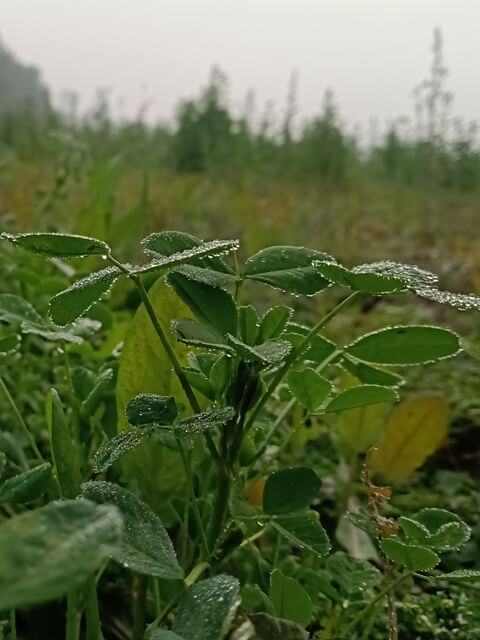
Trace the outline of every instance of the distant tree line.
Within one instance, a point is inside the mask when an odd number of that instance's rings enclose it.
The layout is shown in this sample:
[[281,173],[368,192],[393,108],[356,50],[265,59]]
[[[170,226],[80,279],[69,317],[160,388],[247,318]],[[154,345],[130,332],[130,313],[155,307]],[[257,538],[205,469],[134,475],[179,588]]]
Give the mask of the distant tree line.
[[[100,93],[95,107],[84,117],[76,116],[74,99],[69,110],[53,111],[35,70],[23,68],[0,49],[0,152],[8,152],[21,159],[41,159],[47,162],[57,153],[59,140],[84,150],[94,159],[101,160],[120,154],[133,166],[181,174],[209,174],[228,179],[243,179],[309,181],[321,180],[346,187],[373,176],[407,186],[439,187],[457,190],[472,190],[480,187],[480,153],[475,125],[463,123],[452,115],[452,97],[446,86],[447,72],[443,62],[441,33],[435,33],[430,77],[415,88],[413,117],[391,123],[385,135],[375,136],[366,144],[355,134],[348,131],[340,116],[332,93],[327,90],[319,114],[300,124],[297,117],[297,78],[292,76],[283,116],[275,118],[270,104],[259,118],[255,116],[254,96],[249,93],[242,114],[235,115],[229,105],[228,80],[219,69],[214,68],[206,87],[196,99],[183,101],[178,105],[172,125],[148,125],[141,116],[131,121],[119,122],[112,118],[107,93]],[[18,72],[19,83],[16,89],[14,79]]]

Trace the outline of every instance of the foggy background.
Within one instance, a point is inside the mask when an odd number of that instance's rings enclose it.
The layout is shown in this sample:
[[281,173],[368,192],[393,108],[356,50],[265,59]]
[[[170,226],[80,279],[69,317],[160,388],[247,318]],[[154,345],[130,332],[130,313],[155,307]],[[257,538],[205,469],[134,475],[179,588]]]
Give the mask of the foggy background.
[[373,116],[383,123],[404,114],[412,115],[412,89],[429,74],[433,29],[438,26],[443,34],[445,60],[457,115],[468,120],[477,119],[480,112],[480,92],[478,78],[480,55],[480,3],[476,0],[54,0],[0,0],[0,36],[4,43],[22,62],[39,67],[56,105],[67,88],[79,94],[81,112],[91,106],[100,87],[112,89],[111,105],[116,116],[133,117],[142,103],[151,101],[147,120],[170,119],[179,100],[196,94],[206,84],[212,66],[216,64],[229,76],[231,107],[240,111],[249,90],[254,90],[259,111],[271,99],[280,110],[285,101],[292,72],[298,73],[298,106],[300,115],[306,117],[317,111],[326,88],[332,88],[344,118],[350,126],[366,125]]

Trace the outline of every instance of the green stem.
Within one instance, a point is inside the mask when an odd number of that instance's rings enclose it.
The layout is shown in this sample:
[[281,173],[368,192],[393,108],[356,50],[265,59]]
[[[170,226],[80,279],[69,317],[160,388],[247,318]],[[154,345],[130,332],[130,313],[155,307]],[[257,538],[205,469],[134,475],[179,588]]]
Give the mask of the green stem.
[[148,315],[173,367],[176,374],[185,393],[193,411],[200,414],[201,409],[190,384],[187,379],[179,361],[178,360],[165,331],[151,303],[150,299],[143,283],[140,277],[133,275],[131,277],[136,286]]
[[215,547],[219,537],[222,533],[225,522],[228,506],[232,481],[232,477],[228,470],[222,465],[219,468],[218,485],[215,502],[208,539],[209,548],[213,550]]
[[249,419],[246,426],[246,432],[252,427],[258,415],[265,405],[291,367],[306,350],[320,330],[321,330],[339,313],[353,302],[360,294],[359,292],[354,292],[345,299],[321,319],[310,331],[299,344],[297,348],[292,351],[287,358],[283,366],[279,369],[265,392],[258,402]]
[[[194,413],[201,413],[201,408],[191,386],[171,345],[166,332],[151,303],[150,299],[140,276],[129,271],[127,267],[117,260],[110,253],[109,260],[131,279],[135,285],[148,315],[164,349],[170,361]],[[208,447],[213,458],[218,462],[220,458],[213,439],[210,433],[206,432],[205,437]]]
[[136,595],[134,607],[134,622],[132,640],[143,640],[145,633],[145,615],[148,580],[148,576],[141,575],[139,578],[138,590]]
[[100,618],[96,585],[96,579],[94,574],[87,581],[84,592],[85,604],[86,626],[86,640],[103,640],[103,637]]
[[36,457],[40,463],[44,463],[44,459],[38,448],[34,438],[23,418],[20,413],[16,404],[8,389],[5,384],[4,380],[0,376],[0,387],[7,401],[16,417],[18,422],[25,434],[33,451],[34,451]]
[[376,605],[402,582],[413,575],[413,572],[409,571],[399,577],[387,586],[369,603],[367,607],[358,613],[354,620],[349,624],[345,630],[345,637],[351,638],[350,635],[355,629],[364,617],[369,614]]
[[10,627],[9,640],[17,640],[16,619],[16,613],[15,609],[11,609],[10,614]]
[[[209,545],[201,516],[196,499],[193,482],[193,478],[191,468],[190,454],[186,454],[181,440],[177,437],[177,441],[182,460],[185,470],[195,519],[201,535],[202,541],[204,545],[207,559],[209,556]],[[184,536],[188,536],[188,527],[184,532]]]
[[79,640],[80,634],[80,629],[81,615],[79,605],[79,591],[76,589],[69,592],[67,596],[67,605],[66,628],[65,640]]
[[[277,417],[271,428],[265,437],[263,443],[255,457],[254,462],[263,455],[263,453],[285,418],[298,401],[293,397],[285,406]],[[337,349],[328,356],[316,369],[316,373],[321,373],[325,368],[339,357],[343,353],[343,349]]]

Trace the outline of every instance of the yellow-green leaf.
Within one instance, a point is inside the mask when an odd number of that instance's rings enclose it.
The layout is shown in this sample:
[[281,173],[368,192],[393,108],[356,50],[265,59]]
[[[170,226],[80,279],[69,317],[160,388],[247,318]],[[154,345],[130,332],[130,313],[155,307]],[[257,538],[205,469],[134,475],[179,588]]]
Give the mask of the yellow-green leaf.
[[[151,393],[175,397],[179,403],[188,406],[188,402],[148,316],[142,304],[135,315],[127,332],[120,360],[117,388],[118,432],[130,427],[125,413],[128,403],[139,394]],[[158,443],[150,441],[141,445],[123,458],[123,463],[128,472],[133,474],[138,482],[144,499],[154,508],[160,509],[170,497],[182,490],[185,482],[180,454],[164,447]],[[186,306],[162,280],[158,280],[150,289],[149,294],[151,301],[167,332],[172,318],[192,316]],[[178,343],[169,335],[172,346],[182,364],[187,364],[187,347]]]
[[419,468],[430,455],[435,452],[445,439],[447,434],[448,420],[448,409],[446,401],[443,396],[436,394],[422,394],[410,398],[403,402],[392,412],[386,426],[384,441],[372,456],[372,465],[374,470],[382,474],[389,480],[395,482],[405,481],[415,469]]

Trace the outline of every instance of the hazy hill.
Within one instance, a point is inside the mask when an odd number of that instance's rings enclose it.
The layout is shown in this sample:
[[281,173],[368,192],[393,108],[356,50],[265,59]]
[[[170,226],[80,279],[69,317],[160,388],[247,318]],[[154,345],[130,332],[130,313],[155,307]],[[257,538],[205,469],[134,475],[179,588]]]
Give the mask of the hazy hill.
[[10,111],[25,107],[33,109],[36,113],[44,113],[49,107],[49,95],[48,90],[42,81],[39,70],[32,66],[27,66],[18,61],[15,56],[10,53],[0,39],[0,114]]

